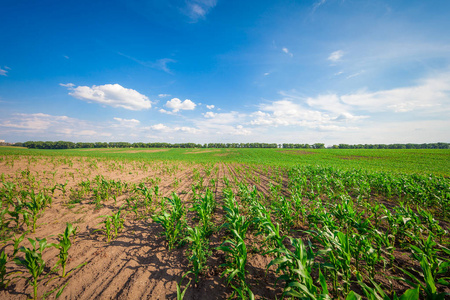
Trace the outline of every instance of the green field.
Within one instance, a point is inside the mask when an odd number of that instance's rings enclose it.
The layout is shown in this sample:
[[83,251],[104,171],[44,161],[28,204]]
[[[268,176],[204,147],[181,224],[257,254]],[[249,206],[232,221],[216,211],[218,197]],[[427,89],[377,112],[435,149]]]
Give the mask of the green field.
[[[449,238],[450,210],[450,150],[236,149],[212,149],[112,148],[57,150],[42,150],[11,147],[0,147],[0,242],[4,245],[0,253],[0,299],[17,299],[24,294],[40,298],[66,286],[62,296],[76,295],[79,299],[114,298],[146,290],[151,295],[163,282],[163,299],[183,298],[182,290],[186,290],[185,299],[242,299],[412,299],[447,299],[450,294],[450,242]],[[26,275],[13,277],[18,271]]]
[[17,156],[39,155],[52,156],[75,156],[135,160],[156,160],[204,162],[217,162],[270,165],[275,166],[306,166],[310,165],[327,166],[342,169],[363,169],[373,171],[377,171],[412,174],[411,173],[450,176],[450,150],[434,149],[414,150],[400,149],[402,150],[383,149],[379,150],[371,149],[304,149],[300,150],[294,149],[153,149],[143,148],[130,149],[110,148],[90,149],[44,150],[7,147],[0,147],[0,156],[12,155]]

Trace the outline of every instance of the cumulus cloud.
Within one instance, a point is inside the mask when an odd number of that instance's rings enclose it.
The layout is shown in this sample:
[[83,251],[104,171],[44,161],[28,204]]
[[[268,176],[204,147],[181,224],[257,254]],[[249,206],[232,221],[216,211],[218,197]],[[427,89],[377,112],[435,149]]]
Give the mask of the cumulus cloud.
[[171,111],[168,111],[164,109],[159,109],[159,112],[162,113],[172,115],[176,115],[176,113]]
[[275,101],[269,104],[263,104],[259,106],[261,110],[252,114],[253,119],[251,122],[252,125],[258,125],[287,126],[291,125],[310,126],[312,123],[317,125],[330,120],[329,116],[319,111],[307,109],[298,104],[293,102],[292,100],[285,99],[283,100]]
[[203,114],[205,118],[214,118],[216,115],[216,113],[212,112],[207,112]]
[[[371,92],[363,91],[341,95],[331,93],[314,97],[306,97],[293,94],[281,93],[284,97],[283,99],[266,103],[259,105],[259,110],[252,113],[248,124],[263,128],[274,127],[289,126],[293,129],[322,132],[341,132],[348,131],[357,132],[372,129],[376,126],[384,127],[385,122],[392,120],[399,124],[403,124],[398,118],[399,113],[408,114],[408,118],[414,118],[417,122],[417,128],[431,120],[437,119],[442,120],[450,118],[450,72],[439,74],[423,79],[415,85]],[[424,127],[423,132],[431,133],[431,129]],[[342,140],[348,140],[348,136],[341,135]],[[427,135],[423,135],[422,140],[429,140]],[[379,112],[383,112],[381,121]],[[370,118],[370,122],[363,121]],[[394,141],[391,137],[388,141]],[[353,141],[359,143],[362,141]]]
[[151,129],[159,131],[165,131],[169,129],[167,126],[161,123],[160,123],[158,124],[157,124],[150,126]]
[[213,105],[206,105],[207,109],[211,109],[210,110],[215,108],[215,106]]
[[221,113],[207,112],[202,115],[206,118],[205,119],[196,121],[199,128],[207,127],[212,127],[216,124],[230,124],[242,122],[245,118],[246,114],[241,113],[234,111],[230,111],[232,112],[225,113]]
[[345,53],[341,50],[340,50],[332,52],[329,56],[328,59],[329,60],[333,62],[337,62],[341,60],[344,54]]
[[92,87],[82,86],[75,87],[71,82],[67,84],[61,84],[59,85],[69,88],[69,95],[81,100],[89,102],[94,102],[113,107],[118,108],[118,107],[130,110],[136,110],[150,109],[152,104],[148,97],[132,89],[125,88],[118,84],[93,85]]
[[159,94],[158,97],[163,98],[172,96],[169,94]]
[[190,100],[188,99],[182,101],[178,98],[172,98],[172,99],[166,102],[165,106],[172,110],[173,113],[175,113],[181,110],[194,110],[196,106],[196,104]]
[[119,121],[119,126],[123,127],[127,127],[132,128],[138,126],[140,123],[140,121],[135,119],[125,119],[114,117],[114,121],[115,119],[118,123]]

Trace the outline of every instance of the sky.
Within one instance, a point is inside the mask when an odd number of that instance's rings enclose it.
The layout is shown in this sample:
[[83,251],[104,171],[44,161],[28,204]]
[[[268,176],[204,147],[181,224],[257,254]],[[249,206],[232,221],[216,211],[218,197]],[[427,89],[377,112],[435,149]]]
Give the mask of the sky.
[[193,143],[245,143],[249,142],[351,144],[450,142],[450,0],[330,0],[278,1],[198,0],[110,0],[106,1],[0,0],[0,139],[9,142],[24,142],[30,140],[89,142],[101,141]]

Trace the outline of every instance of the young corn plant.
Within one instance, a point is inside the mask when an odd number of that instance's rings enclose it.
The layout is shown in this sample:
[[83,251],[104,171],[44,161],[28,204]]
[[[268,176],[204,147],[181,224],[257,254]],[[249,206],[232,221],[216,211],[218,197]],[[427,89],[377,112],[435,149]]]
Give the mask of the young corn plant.
[[119,232],[123,229],[123,225],[125,220],[121,216],[121,212],[122,206],[116,213],[111,215],[112,224],[114,228],[114,238],[116,238],[117,237]]
[[43,239],[36,238],[36,240],[29,238],[32,248],[21,247],[20,251],[24,253],[25,257],[24,259],[18,258],[13,258],[16,264],[24,266],[29,272],[31,276],[30,281],[33,288],[33,299],[36,300],[37,298],[37,293],[38,281],[39,277],[43,274],[45,266],[45,262],[42,258],[43,251],[50,246],[45,238]]
[[103,221],[96,225],[98,225],[103,224],[104,228],[94,230],[94,232],[100,231],[104,232],[105,235],[108,243],[111,241],[112,236],[113,224],[112,217],[110,216],[105,215],[103,216],[98,217],[101,218],[105,218]]
[[301,239],[296,239],[290,238],[290,242],[294,249],[294,253],[285,247],[280,247],[266,253],[276,253],[276,258],[271,261],[267,267],[268,270],[273,265],[277,265],[276,273],[283,272],[283,274],[277,278],[277,281],[281,280],[285,281],[285,286],[282,297],[286,296],[304,299],[332,299],[329,295],[325,278],[319,268],[319,280],[321,285],[321,289],[315,285],[311,274],[314,263],[315,255],[311,248],[311,245],[307,248]]
[[208,241],[206,238],[206,233],[203,231],[204,227],[197,226],[193,228],[188,227],[186,241],[190,242],[188,254],[188,258],[192,266],[192,273],[194,274],[196,284],[198,281],[199,275],[207,268],[206,263],[208,258],[211,254]]
[[59,255],[59,259],[56,264],[55,268],[60,265],[61,265],[62,269],[62,278],[66,277],[66,266],[68,258],[68,252],[72,244],[71,240],[70,239],[72,235],[73,237],[76,233],[77,228],[73,228],[72,224],[68,223],[67,222],[66,228],[63,234],[59,234],[59,243],[57,244],[52,244],[52,247],[53,246],[60,251]]
[[388,296],[385,292],[374,280],[370,280],[374,288],[371,287],[364,283],[360,275],[357,275],[359,285],[363,288],[364,293],[368,300],[419,300],[420,294],[419,285],[413,289],[409,289],[403,293],[399,298],[394,290],[392,298]]
[[140,192],[144,197],[143,205],[146,212],[151,210],[152,205],[153,201],[153,188],[148,189],[142,182],[137,189],[136,187],[136,191]]
[[10,283],[14,278],[10,279],[9,277],[15,274],[22,273],[19,271],[7,272],[6,267],[6,265],[9,261],[8,257],[5,251],[2,251],[0,255],[0,289],[6,289]]
[[7,213],[11,216],[15,223],[15,227],[16,231],[21,225],[25,225],[29,226],[30,224],[30,215],[26,208],[27,208],[26,203],[22,201],[19,197],[17,197],[16,202],[13,204],[14,210],[8,211]]
[[[423,275],[423,279],[424,283],[418,278],[408,271],[398,268],[402,271],[408,276],[410,277],[412,281],[402,278],[395,278],[401,280],[402,280],[413,286],[419,285],[424,292],[421,299],[432,300],[443,300],[450,296],[450,293],[444,292],[438,292],[437,289],[435,279],[433,276],[430,264],[425,255],[420,257],[420,265],[422,270],[421,274]],[[450,277],[444,277],[440,278],[438,282],[445,285],[449,285],[448,280],[450,280]]]
[[37,219],[38,219],[41,212],[45,209],[48,202],[48,198],[52,199],[41,192],[37,194],[34,193],[34,191],[30,191],[28,194],[30,197],[30,201],[25,203],[25,204],[30,211],[32,220],[32,224],[33,228],[32,232],[35,233]]
[[[318,252],[324,255],[330,264],[327,269],[331,274],[333,286],[333,290],[336,292],[340,291],[341,293],[345,295],[349,293],[350,280],[352,275],[352,253],[354,250],[351,245],[349,235],[338,231],[331,231],[326,227],[319,230],[315,237],[322,245],[325,249]],[[343,287],[338,287],[338,278],[341,279]]]
[[225,268],[222,274],[221,277],[227,276],[227,284],[231,286],[234,290],[231,297],[237,296],[241,299],[254,299],[254,295],[247,284],[245,279],[246,275],[246,271],[245,267],[247,262],[247,249],[244,240],[234,228],[232,231],[233,238],[225,240],[217,249],[226,253],[226,262],[220,266]]
[[207,188],[204,196],[197,200],[193,205],[191,211],[196,211],[199,219],[203,227],[202,231],[208,236],[212,233],[213,229],[213,224],[211,220],[214,211],[216,207],[216,202],[214,198],[213,193]]
[[171,207],[171,211],[164,210],[159,213],[152,216],[153,221],[160,224],[164,229],[164,235],[168,244],[168,249],[171,250],[175,247],[176,244],[182,242],[186,226],[186,221],[185,217],[186,213],[186,208],[182,203],[180,198],[173,192],[172,198],[166,198]]

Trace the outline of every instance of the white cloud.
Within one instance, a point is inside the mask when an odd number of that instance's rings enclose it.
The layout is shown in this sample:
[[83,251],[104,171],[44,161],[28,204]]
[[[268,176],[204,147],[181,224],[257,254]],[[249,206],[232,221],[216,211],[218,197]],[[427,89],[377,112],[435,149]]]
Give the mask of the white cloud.
[[252,134],[252,131],[243,127],[242,125],[237,125],[232,132],[232,134],[237,135],[248,135]]
[[0,126],[5,127],[20,129],[30,131],[39,131],[48,129],[56,124],[69,120],[68,116],[54,116],[46,114],[41,113],[29,114],[24,114],[21,113],[13,115],[16,116],[10,120],[6,120],[2,123],[0,123]]
[[165,125],[161,123],[158,124],[150,126],[151,129],[159,131],[166,131],[170,128]]
[[449,109],[448,106],[450,102],[450,73],[438,75],[421,81],[418,85],[407,87],[398,88],[373,92],[361,92],[344,95],[340,97],[343,103],[353,106],[361,110],[372,112],[388,111],[401,112],[407,112],[421,108],[434,107],[440,107],[440,110]]
[[173,110],[171,111],[174,113],[175,113],[181,110],[194,110],[196,106],[196,104],[195,103],[188,99],[181,101],[180,99],[176,98],[172,98],[171,100],[166,102],[165,106]]
[[221,113],[207,112],[203,114],[204,116],[207,120],[201,120],[197,121],[197,126],[201,128],[206,127],[213,127],[215,123],[216,124],[231,124],[241,122],[247,116],[244,114],[234,111],[227,113]]
[[135,119],[125,119],[114,117],[114,121],[115,120],[119,122],[119,126],[124,127],[132,128],[138,126],[140,123],[140,121]]
[[289,126],[291,125],[308,126],[316,126],[330,120],[329,116],[321,112],[307,109],[289,99],[285,99],[283,100],[275,101],[270,104],[263,104],[259,106],[261,110],[251,114],[254,119],[250,122],[253,125]]
[[0,123],[0,127],[3,127],[2,131],[20,137],[25,136],[29,136],[34,140],[49,140],[60,139],[71,140],[86,137],[91,137],[98,140],[98,137],[110,137],[112,134],[106,130],[106,128],[97,125],[97,124],[78,119],[65,116],[56,116],[42,113],[26,114],[13,114],[12,116]]
[[271,73],[267,72],[262,75],[266,76],[271,75],[269,74]]
[[130,110],[137,110],[150,109],[152,104],[148,97],[132,89],[125,88],[118,84],[107,84],[98,86],[94,85],[92,87],[82,86],[75,87],[76,86],[71,83],[66,84],[59,84],[66,87],[71,91],[68,94],[78,99],[90,102],[94,102],[117,108],[118,107]]
[[205,118],[214,118],[216,115],[216,113],[212,112],[207,112],[203,114]]
[[172,96],[169,94],[159,94],[158,97],[162,98]]
[[312,107],[328,111],[339,113],[341,113],[348,110],[347,106],[341,103],[339,97],[335,94],[329,94],[325,95],[320,95],[314,98],[310,97],[306,100],[307,104],[311,107]]
[[363,69],[362,71],[352,74],[346,77],[346,79],[350,79],[351,78],[356,77],[364,73],[365,72]]
[[185,132],[191,134],[196,134],[200,132],[200,130],[192,127],[183,126],[181,127],[176,127],[175,126],[174,131],[178,131]]
[[217,5],[217,0],[187,0],[186,3],[186,7],[184,10],[185,14],[189,16],[190,17],[192,21],[196,21],[201,18],[204,18],[210,11],[212,9]]
[[7,76],[8,70],[11,68],[5,67],[4,66],[5,69],[0,68],[0,76]]
[[64,87],[71,88],[75,86],[73,83],[69,83],[65,84],[61,83],[59,85]]
[[339,50],[334,52],[333,52],[329,55],[328,60],[332,61],[333,62],[337,62],[341,60],[344,54],[345,53],[341,50]]
[[283,50],[282,51],[292,57],[293,57],[293,55],[289,50],[289,49],[285,47],[281,49]]
[[172,115],[176,115],[176,113],[174,112],[168,111],[164,109],[160,109],[159,112],[162,113]]
[[211,109],[210,110],[215,108],[215,106],[213,105],[206,105],[207,109]]

